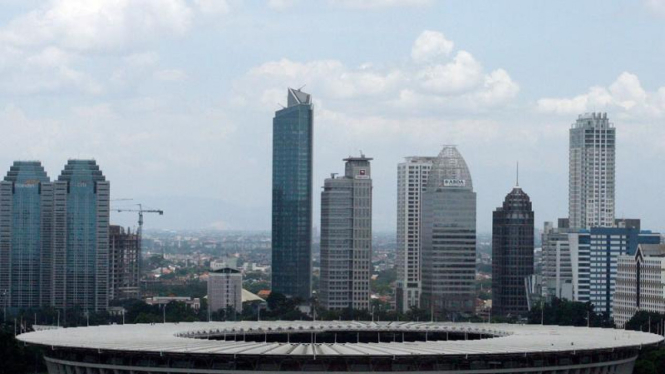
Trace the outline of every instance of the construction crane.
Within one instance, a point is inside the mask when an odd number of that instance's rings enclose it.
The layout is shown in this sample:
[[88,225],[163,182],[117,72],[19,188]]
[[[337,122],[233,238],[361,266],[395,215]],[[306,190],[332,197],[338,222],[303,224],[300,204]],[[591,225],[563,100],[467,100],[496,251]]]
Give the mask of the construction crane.
[[[142,247],[142,229],[144,220],[142,215],[145,213],[156,213],[160,215],[164,214],[163,210],[155,209],[143,209],[142,204],[136,204],[138,207],[138,209],[113,209],[114,211],[119,212],[138,212],[138,228],[137,232],[139,241],[139,253],[138,257],[139,269],[139,291],[140,289],[140,279],[142,272],[141,266],[140,265],[142,261],[142,253],[141,255]],[[162,248],[162,264],[164,260],[164,252]],[[131,200],[130,198],[125,200]],[[163,267],[162,270],[163,273]]]

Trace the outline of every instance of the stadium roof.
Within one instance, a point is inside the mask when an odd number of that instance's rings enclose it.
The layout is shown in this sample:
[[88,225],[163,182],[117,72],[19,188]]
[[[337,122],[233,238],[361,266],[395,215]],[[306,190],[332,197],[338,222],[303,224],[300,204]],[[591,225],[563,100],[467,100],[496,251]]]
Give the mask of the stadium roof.
[[[18,339],[26,343],[54,347],[63,347],[109,351],[169,353],[188,353],[229,355],[358,356],[465,355],[547,353],[609,349],[657,344],[663,341],[663,337],[653,334],[615,329],[505,324],[437,323],[396,322],[302,321],[292,322],[278,321],[254,322],[245,321],[241,322],[210,322],[116,325],[71,328],[33,332],[19,335]],[[206,340],[206,335],[232,334],[239,336],[243,334],[255,334],[330,332],[334,331],[419,332],[441,332],[481,334],[495,338],[469,340],[363,343],[288,343],[234,340]]]

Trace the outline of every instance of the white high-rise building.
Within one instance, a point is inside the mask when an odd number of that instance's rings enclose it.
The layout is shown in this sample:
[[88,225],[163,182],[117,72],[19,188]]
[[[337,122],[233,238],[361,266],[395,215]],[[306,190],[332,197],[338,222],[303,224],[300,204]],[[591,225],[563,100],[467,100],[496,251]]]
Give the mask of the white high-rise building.
[[421,197],[427,183],[429,172],[436,157],[407,157],[404,162],[398,164],[397,203],[397,246],[396,269],[397,276],[396,287],[396,304],[397,310],[404,313],[413,307],[420,307],[421,281],[420,227],[421,211]]
[[569,169],[569,213],[570,227],[574,229],[587,229],[593,227],[613,227],[615,219],[615,128],[609,121],[606,113],[588,113],[580,116],[570,129]]

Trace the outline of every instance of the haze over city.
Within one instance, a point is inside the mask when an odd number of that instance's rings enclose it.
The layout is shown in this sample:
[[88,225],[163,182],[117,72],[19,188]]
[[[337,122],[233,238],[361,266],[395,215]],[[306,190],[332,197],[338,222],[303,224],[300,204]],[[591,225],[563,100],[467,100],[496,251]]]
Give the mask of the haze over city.
[[[373,158],[374,231],[395,231],[396,164],[411,155],[436,156],[444,144],[456,144],[468,162],[478,197],[478,232],[491,231],[491,213],[514,184],[515,162],[520,161],[520,184],[532,196],[537,224],[568,215],[568,129],[581,112],[605,111],[617,129],[616,216],[642,218],[643,226],[664,232],[660,200],[663,185],[665,89],[665,46],[659,41],[665,30],[665,2],[654,0],[634,2],[611,1],[521,2],[465,2],[414,0],[368,1],[315,1],[279,0],[246,2],[230,0],[72,1],[7,0],[0,18],[0,119],[6,128],[0,140],[0,164],[6,169],[17,159],[41,159],[50,178],[56,177],[67,158],[95,158],[112,185],[112,199],[127,198],[166,210],[163,217],[151,219],[147,228],[270,230],[272,116],[285,103],[285,87],[304,87],[314,100],[314,217],[319,217],[318,192],[329,172],[339,172],[342,158],[362,152]],[[111,221],[135,226],[135,216],[115,214]]]

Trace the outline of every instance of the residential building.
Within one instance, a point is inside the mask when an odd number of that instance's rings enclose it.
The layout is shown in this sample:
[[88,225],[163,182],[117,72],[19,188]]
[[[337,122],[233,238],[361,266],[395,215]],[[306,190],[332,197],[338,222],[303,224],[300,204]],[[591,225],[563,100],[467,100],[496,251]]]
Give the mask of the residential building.
[[276,112],[273,122],[273,159],[272,182],[272,291],[292,297],[296,297],[306,300],[311,297],[312,257],[312,202],[313,140],[313,112],[311,96],[299,90],[288,89],[288,106]]
[[110,225],[109,230],[109,298],[113,300],[130,299],[140,299],[141,250],[140,236],[135,232],[128,228],[126,231],[122,226]]
[[534,214],[529,196],[517,185],[506,197],[502,206],[493,211],[492,250],[492,306],[494,315],[509,316],[518,316],[526,314],[530,308],[527,298],[527,286],[534,271]]
[[459,314],[473,314],[475,303],[476,244],[476,194],[473,190],[471,174],[464,159],[455,146],[445,146],[431,167],[427,183],[427,187],[422,196],[421,234],[422,276],[422,307],[432,311],[435,315],[453,317]]
[[51,284],[52,270],[51,266],[52,244],[52,211],[53,205],[52,184],[39,161],[15,161],[4,179],[0,184],[0,302],[3,307],[13,309],[25,309],[42,307],[51,305]]
[[396,237],[397,245],[395,265],[396,273],[396,287],[395,291],[396,307],[398,311],[405,313],[411,309],[420,307],[420,297],[422,292],[421,277],[421,244],[420,239],[421,211],[421,203],[422,195],[426,188],[429,172],[436,157],[407,157],[404,162],[398,163],[397,184],[397,233]]
[[617,264],[616,287],[613,306],[613,318],[618,328],[623,328],[626,322],[630,320],[637,311],[644,311],[665,314],[665,244],[640,244],[634,255],[622,255],[618,257]]
[[78,307],[84,310],[93,311],[105,310],[108,306],[109,292],[109,207],[110,185],[94,160],[69,160],[54,185],[54,195],[53,290],[53,303],[56,308],[67,308]]
[[227,308],[232,308],[238,313],[242,313],[242,296],[243,292],[242,285],[242,274],[239,270],[232,268],[226,267],[209,272],[207,284],[208,300],[208,305],[210,312],[216,312],[222,310],[226,312]]
[[610,123],[606,113],[587,113],[579,116],[570,129],[569,170],[569,211],[570,227],[574,229],[588,229],[592,227],[610,227],[614,225],[615,215],[615,132],[614,124]]
[[569,238],[573,280],[574,296],[575,301],[590,302],[594,305],[596,311],[611,316],[617,273],[617,267],[618,257],[624,255],[634,255],[639,244],[660,244],[661,239],[660,234],[649,231],[640,231],[635,228],[610,228],[602,227],[570,233]]
[[324,308],[331,310],[340,310],[350,308],[358,310],[368,310],[370,306],[370,279],[372,268],[372,185],[370,159],[362,155],[358,157],[345,158],[345,173],[341,178],[334,175],[325,180],[321,198],[321,291],[319,300]]

